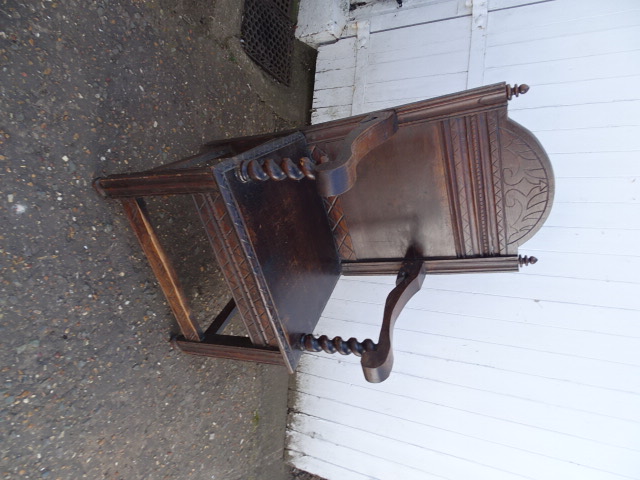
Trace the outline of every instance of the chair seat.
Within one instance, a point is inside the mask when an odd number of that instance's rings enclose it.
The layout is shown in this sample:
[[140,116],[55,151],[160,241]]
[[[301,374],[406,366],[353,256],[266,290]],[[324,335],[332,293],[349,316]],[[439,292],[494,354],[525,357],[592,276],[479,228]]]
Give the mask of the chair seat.
[[299,341],[300,336],[313,330],[340,274],[340,262],[322,200],[317,194],[315,183],[311,180],[276,182],[243,182],[237,173],[241,163],[254,159],[271,158],[278,161],[284,158],[298,158],[308,155],[305,139],[301,134],[294,134],[284,138],[273,140],[240,155],[224,160],[213,168],[219,192],[194,195],[194,199],[221,267],[253,344],[278,347],[284,355],[287,367],[293,372],[303,351],[292,347]]

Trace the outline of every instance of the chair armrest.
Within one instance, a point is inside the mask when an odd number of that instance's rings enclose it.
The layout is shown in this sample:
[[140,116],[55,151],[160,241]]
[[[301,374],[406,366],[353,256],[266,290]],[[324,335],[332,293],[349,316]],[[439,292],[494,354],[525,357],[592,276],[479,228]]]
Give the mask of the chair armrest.
[[318,192],[323,196],[327,197],[339,195],[349,190],[356,181],[356,168],[358,164],[368,153],[388,140],[398,130],[398,123],[395,111],[384,111],[372,114],[363,119],[358,126],[347,135],[336,159],[316,166],[316,176]]
[[366,380],[373,383],[378,383],[387,379],[391,372],[394,360],[392,347],[393,329],[396,321],[402,310],[409,301],[421,288],[426,272],[422,260],[414,260],[404,264],[398,275],[395,288],[391,291],[386,300],[383,321],[378,342],[373,350],[366,351],[362,354],[361,363]]

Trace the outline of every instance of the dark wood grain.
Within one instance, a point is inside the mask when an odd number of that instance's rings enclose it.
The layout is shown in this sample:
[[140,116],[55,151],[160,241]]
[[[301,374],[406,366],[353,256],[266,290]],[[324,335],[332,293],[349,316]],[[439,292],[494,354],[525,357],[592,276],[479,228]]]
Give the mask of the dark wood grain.
[[183,338],[178,337],[173,343],[177,347],[185,353],[202,356],[271,364],[284,366],[285,362],[278,348],[257,346],[251,343],[250,339],[246,337],[219,335],[208,336],[204,341],[187,341]]
[[398,276],[397,286],[391,291],[386,300],[381,329],[379,339],[374,350],[364,352],[361,359],[361,364],[366,380],[373,383],[378,383],[387,379],[391,372],[394,360],[392,347],[393,331],[396,321],[401,312],[412,296],[420,290],[426,273],[423,268],[422,262],[418,260],[405,263]]
[[216,189],[216,184],[213,178],[211,168],[205,167],[197,167],[186,169],[179,169],[167,171],[149,171],[130,174],[113,175],[95,179],[93,183],[95,189],[103,196],[113,198],[187,194],[211,191]]
[[202,333],[198,324],[192,317],[189,305],[176,273],[161,245],[140,199],[126,198],[121,200],[125,213],[158,281],[170,307],[178,323],[180,330],[186,339],[196,341],[202,339]]
[[[126,213],[184,334],[174,343],[186,353],[283,365],[293,373],[304,350],[360,354],[366,379],[376,383],[388,377],[393,363],[392,329],[402,309],[428,274],[510,272],[535,262],[534,257],[518,256],[518,247],[538,231],[549,214],[553,200],[554,180],[549,158],[531,132],[507,118],[508,100],[526,92],[529,87],[500,83],[455,94],[287,132],[216,141],[205,146],[202,153],[150,171],[110,176],[94,180],[95,189],[104,196],[121,198]],[[192,317],[177,278],[155,235],[138,196],[192,194],[197,212],[234,298],[203,334]],[[340,275],[397,275],[399,281],[387,298],[379,342],[311,335]],[[247,330],[249,338],[220,335],[236,308]]]
[[[488,273],[509,272],[518,271],[519,267],[523,265],[518,256],[504,256],[502,257],[484,257],[453,259],[424,259],[423,264],[426,274]],[[404,260],[388,260],[384,261],[374,261],[342,262],[342,274],[347,276],[350,275],[395,275],[402,267]]]
[[342,145],[335,158],[328,162],[316,166],[317,186],[319,194],[326,197],[337,196],[349,190],[355,183],[357,176],[357,166],[367,154],[391,138],[398,128],[397,117],[395,111],[386,111],[368,115],[343,139]]

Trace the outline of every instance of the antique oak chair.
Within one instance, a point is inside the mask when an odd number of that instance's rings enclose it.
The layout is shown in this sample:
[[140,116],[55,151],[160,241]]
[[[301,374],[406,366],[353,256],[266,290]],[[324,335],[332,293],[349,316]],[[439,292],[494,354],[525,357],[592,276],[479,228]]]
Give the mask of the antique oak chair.
[[[387,378],[393,365],[392,338],[394,324],[404,305],[420,288],[426,274],[515,271],[536,259],[518,255],[517,247],[536,233],[550,212],[555,185],[548,157],[533,135],[507,117],[507,101],[529,89],[525,85],[511,87],[502,83],[391,109],[304,128],[297,131],[219,141],[206,145],[200,154],[153,170],[97,178],[93,185],[104,197],[119,198],[183,333],[173,342],[186,353],[284,365],[292,374],[304,350],[359,354],[366,379],[378,383]],[[234,298],[204,332],[191,312],[175,272],[152,227],[143,200],[146,195],[190,195]],[[318,337],[311,334],[340,275],[364,275],[397,274],[396,286],[386,300],[379,341]],[[222,330],[236,309],[241,316],[249,337],[222,335]]]

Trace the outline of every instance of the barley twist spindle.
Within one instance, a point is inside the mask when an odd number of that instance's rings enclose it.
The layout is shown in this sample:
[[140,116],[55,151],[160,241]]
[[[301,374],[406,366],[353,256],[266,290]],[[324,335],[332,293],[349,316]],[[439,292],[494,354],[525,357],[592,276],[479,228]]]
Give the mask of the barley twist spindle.
[[290,179],[298,181],[304,178],[315,179],[315,164],[310,158],[306,157],[300,158],[297,165],[291,158],[286,157],[278,160],[272,158],[245,160],[237,167],[237,174],[241,181],[246,182],[253,180],[262,182],[269,180],[281,181],[286,179]]
[[311,334],[306,334],[301,336],[299,344],[301,350],[317,352],[323,351],[327,353],[339,353],[343,355],[347,355],[352,353],[360,358],[364,352],[373,351],[376,349],[376,345],[371,339],[367,339],[362,342],[353,337],[346,341],[339,336],[329,339],[328,335],[322,335],[317,338]]

